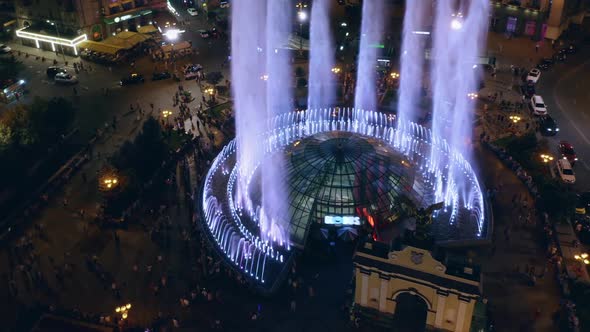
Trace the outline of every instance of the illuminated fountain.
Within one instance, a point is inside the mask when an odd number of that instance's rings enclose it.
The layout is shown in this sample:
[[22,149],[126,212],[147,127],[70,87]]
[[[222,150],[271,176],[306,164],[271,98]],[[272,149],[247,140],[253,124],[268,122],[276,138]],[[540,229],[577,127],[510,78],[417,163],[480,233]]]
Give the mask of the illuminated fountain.
[[330,0],[314,0],[311,12],[310,35],[310,55],[308,101],[307,105],[310,109],[332,105],[335,101],[335,79],[332,70],[334,66],[334,50],[330,28],[329,11]]
[[[478,90],[479,72],[476,65],[478,57],[485,43],[490,5],[487,1],[462,1],[457,9],[455,0],[442,0],[437,2],[435,26],[433,33],[434,37],[432,68],[433,108],[433,119],[432,126],[433,134],[438,137],[445,137],[452,148],[469,160],[471,156],[472,147],[471,142],[475,104],[470,95]],[[461,200],[470,204],[470,193],[464,189],[463,175],[453,159],[444,158],[435,147],[430,154],[430,167],[433,169],[445,164],[448,180],[440,183],[436,189],[437,199],[445,202],[447,206],[453,201]]]
[[356,109],[375,110],[377,105],[376,86],[375,82],[377,77],[375,67],[377,60],[377,51],[378,49],[376,45],[381,43],[383,29],[384,11],[383,0],[373,0],[369,1],[363,1],[362,10],[361,35],[357,68],[357,75],[354,105]]
[[[311,67],[323,66],[310,74],[309,110],[292,111],[289,77],[292,70],[278,46],[288,33],[287,17],[260,14],[280,11],[277,6],[288,6],[280,1],[251,0],[233,2],[232,7],[232,69],[237,138],[226,145],[214,160],[207,174],[199,201],[206,233],[230,264],[264,290],[272,290],[279,284],[296,252],[305,248],[310,232],[320,225],[355,227],[365,223],[371,226],[374,239],[388,241],[381,236],[380,230],[402,223],[402,203],[410,200],[418,207],[426,207],[444,201],[446,206],[433,214],[432,236],[438,244],[472,244],[487,238],[489,225],[487,206],[475,173],[463,155],[468,150],[460,143],[470,129],[471,123],[460,122],[457,133],[447,133],[443,115],[448,115],[452,125],[469,118],[468,111],[469,103],[458,96],[473,86],[471,77],[453,94],[439,86],[434,103],[437,116],[434,127],[430,129],[411,121],[418,82],[405,82],[406,92],[399,94],[406,104],[403,119],[376,111],[375,81],[376,43],[380,43],[383,7],[382,1],[364,1],[362,30],[355,104],[354,108],[329,108],[333,95],[329,88],[331,77],[330,48],[323,47],[321,35],[328,34],[326,6],[328,0],[315,0],[311,16]],[[435,63],[435,72],[445,60],[458,71],[452,77],[457,79],[469,74],[451,59],[456,56],[459,62],[469,62],[469,56],[454,50]],[[472,18],[468,15],[453,23],[453,30],[461,32],[464,27],[475,28]],[[421,73],[420,64],[405,63],[406,73]],[[266,21],[252,20],[251,17],[267,17]],[[467,13],[481,6],[473,5]],[[416,7],[411,10],[416,13],[422,9]]]

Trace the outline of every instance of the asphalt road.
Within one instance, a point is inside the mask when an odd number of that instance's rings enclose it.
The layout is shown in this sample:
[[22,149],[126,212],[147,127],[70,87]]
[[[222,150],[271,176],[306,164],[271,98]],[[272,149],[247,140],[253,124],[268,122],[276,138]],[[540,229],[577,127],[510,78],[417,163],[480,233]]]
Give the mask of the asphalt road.
[[[114,116],[123,121],[134,121],[133,116],[125,116],[129,109],[130,104],[139,104],[145,111],[150,109],[149,103],[153,103],[155,113],[160,109],[168,109],[177,112],[173,106],[173,96],[178,87],[178,83],[171,79],[152,82],[151,77],[154,70],[164,70],[164,63],[154,63],[147,55],[138,60],[133,68],[128,64],[111,67],[97,64],[79,59],[75,60],[84,62],[86,68],[91,67],[90,71],[82,71],[78,73],[79,83],[73,86],[56,84],[46,76],[46,68],[51,65],[51,61],[41,61],[32,56],[28,58],[16,55],[18,60],[23,62],[25,68],[20,77],[26,81],[29,94],[25,97],[29,100],[35,97],[49,98],[54,97],[66,97],[73,101],[79,112],[75,124],[86,137],[93,134],[95,128],[102,126],[106,122],[111,122]],[[229,51],[226,38],[210,39],[206,40],[200,37],[198,30],[211,28],[203,16],[192,17],[184,11],[181,15],[186,14],[185,23],[181,28],[186,30],[178,39],[191,41],[197,53],[179,60],[177,66],[187,63],[197,63],[203,65],[205,72],[221,71],[225,78],[229,79],[229,67],[221,68],[221,64],[227,58]],[[146,80],[144,84],[122,87],[118,85],[121,78],[126,76],[131,72],[137,72],[144,75]],[[202,95],[197,83],[193,80],[180,82],[185,89],[191,91],[196,101],[191,104],[191,108],[197,108]],[[13,48],[25,51],[34,54],[41,54],[50,59],[56,58],[54,53],[23,46],[15,42]],[[71,63],[67,70],[74,73]],[[109,91],[107,96],[103,91],[106,87]],[[76,87],[77,97],[73,94]],[[57,60],[62,62],[60,55]],[[168,68],[169,72],[174,69]]]
[[572,186],[579,191],[590,191],[590,94],[588,88],[590,84],[590,47],[583,47],[576,54],[569,56],[565,63],[559,63],[547,71],[543,72],[537,87],[537,93],[543,96],[550,115],[556,120],[560,128],[560,132],[556,136],[548,138],[550,145],[553,149],[552,153],[557,155],[557,142],[564,140],[573,144],[579,159],[574,168],[576,175],[576,184]]

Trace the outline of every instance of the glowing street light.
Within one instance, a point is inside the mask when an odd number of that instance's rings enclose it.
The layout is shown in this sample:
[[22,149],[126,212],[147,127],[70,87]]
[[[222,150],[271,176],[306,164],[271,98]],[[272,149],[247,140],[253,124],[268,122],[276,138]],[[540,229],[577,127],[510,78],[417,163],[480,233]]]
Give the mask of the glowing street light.
[[165,32],[166,33],[161,34],[166,37],[168,39],[172,41],[177,40],[180,34],[185,32],[185,30],[173,29],[170,29]]
[[517,115],[513,115],[509,116],[509,118],[513,123],[517,123],[521,121],[521,117]]
[[458,12],[460,13],[454,14],[452,15],[453,19],[451,21],[451,29],[456,30],[460,30],[463,26],[462,20],[463,16],[462,13]]
[[124,320],[128,318],[128,315],[129,311],[131,308],[132,307],[130,303],[115,308],[115,312],[121,315],[121,318]]
[[393,73],[390,73],[391,78],[394,79],[398,79],[400,76],[400,74],[396,72],[391,72]]
[[548,154],[541,154],[540,157],[543,163],[547,163],[554,160],[554,157]]
[[172,115],[172,111],[168,110],[163,110],[162,112],[162,116],[165,118],[167,118]]
[[583,253],[579,255],[575,255],[574,258],[579,261],[585,263],[583,264],[588,265],[590,264],[590,260],[588,260],[589,255],[587,253]]
[[214,94],[214,90],[213,88],[209,88],[205,90],[206,93],[210,95],[213,95]]
[[478,94],[476,93],[468,93],[467,97],[468,96],[471,100],[474,100],[478,98]]
[[267,81],[269,77],[268,74],[264,74],[262,75],[261,75],[260,79],[264,81]]
[[339,74],[341,72],[341,68],[337,67],[333,67],[332,69],[331,67],[331,72],[335,74]]
[[298,20],[301,22],[305,22],[307,19],[307,12],[306,12],[302,10],[300,11],[298,11]]

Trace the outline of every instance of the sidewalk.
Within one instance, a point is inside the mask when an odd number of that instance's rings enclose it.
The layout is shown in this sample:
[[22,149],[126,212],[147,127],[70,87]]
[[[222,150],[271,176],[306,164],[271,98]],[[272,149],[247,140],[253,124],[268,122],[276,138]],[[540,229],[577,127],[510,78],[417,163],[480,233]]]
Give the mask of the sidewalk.
[[[529,69],[535,66],[542,57],[551,57],[554,53],[551,43],[546,41],[535,42],[529,38],[521,37],[508,39],[504,34],[489,32],[487,42],[487,49],[489,53],[497,57],[496,67],[499,69],[504,69],[508,68],[512,65]],[[536,52],[537,43],[540,49]]]
[[[503,165],[493,153],[478,145],[476,149],[476,157],[482,180],[488,188],[498,188],[498,194],[493,204],[494,212],[494,243],[488,258],[484,258],[481,264],[484,276],[484,297],[488,297],[492,314],[498,331],[516,331],[523,327],[532,328],[531,331],[556,331],[550,315],[559,308],[560,293],[555,271],[548,267],[545,251],[539,239],[539,231],[534,222],[529,226],[516,223],[519,215],[525,216],[530,212],[533,219],[535,214],[521,203],[515,208],[511,200],[516,195],[522,197],[521,202],[527,201],[527,207],[533,207],[533,200],[523,184],[512,172]],[[530,285],[529,273],[531,269],[537,278],[535,286]],[[536,311],[540,311],[537,317]]]

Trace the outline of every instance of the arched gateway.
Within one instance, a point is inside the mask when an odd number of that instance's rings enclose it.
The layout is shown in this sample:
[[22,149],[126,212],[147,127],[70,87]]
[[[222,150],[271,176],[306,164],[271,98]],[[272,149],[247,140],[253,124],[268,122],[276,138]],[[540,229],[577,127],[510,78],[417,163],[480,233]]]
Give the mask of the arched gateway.
[[475,309],[481,294],[480,273],[477,267],[446,260],[445,265],[433,258],[428,250],[408,246],[398,251],[390,251],[389,246],[375,242],[368,242],[355,253],[354,261],[356,281],[355,296],[355,309],[358,315],[375,324],[390,328],[394,331],[422,331],[433,328],[442,331],[466,332],[470,330]]

